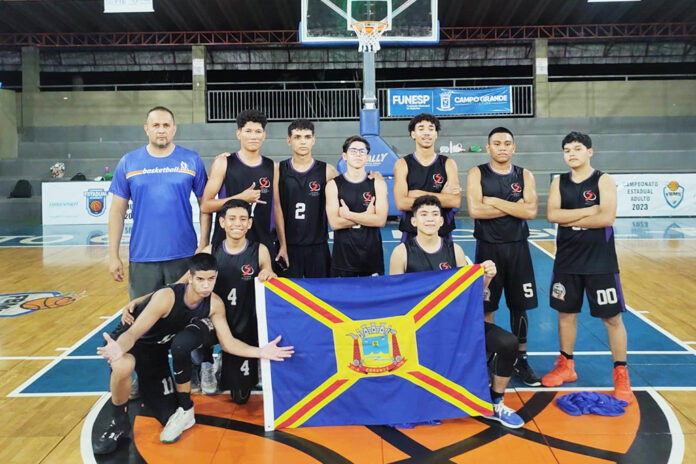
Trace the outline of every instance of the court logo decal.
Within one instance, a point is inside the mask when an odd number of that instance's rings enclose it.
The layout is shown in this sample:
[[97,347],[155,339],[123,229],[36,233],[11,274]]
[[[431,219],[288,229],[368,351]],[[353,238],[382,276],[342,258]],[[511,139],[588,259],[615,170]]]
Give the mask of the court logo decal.
[[21,292],[23,293],[0,294],[0,317],[12,317],[19,316],[37,311],[67,306],[71,304],[85,296],[85,292],[78,294],[63,294],[60,292]]
[[84,194],[86,201],[86,207],[87,211],[91,216],[98,217],[104,214],[105,210],[105,206],[107,194],[106,190],[102,189],[88,189]]
[[673,180],[668,183],[668,185],[663,188],[664,197],[668,205],[673,208],[677,208],[683,200],[684,196],[684,187],[679,184],[678,182]]

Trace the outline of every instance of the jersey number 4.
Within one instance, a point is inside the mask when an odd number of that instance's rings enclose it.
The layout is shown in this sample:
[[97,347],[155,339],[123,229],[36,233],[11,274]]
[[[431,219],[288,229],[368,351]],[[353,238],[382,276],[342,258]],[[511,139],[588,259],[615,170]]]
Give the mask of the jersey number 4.
[[249,360],[244,360],[240,367],[240,371],[242,372],[244,376],[249,376],[250,374]]
[[228,301],[229,301],[231,306],[236,306],[237,297],[236,294],[236,288],[232,288],[229,293],[227,297]]

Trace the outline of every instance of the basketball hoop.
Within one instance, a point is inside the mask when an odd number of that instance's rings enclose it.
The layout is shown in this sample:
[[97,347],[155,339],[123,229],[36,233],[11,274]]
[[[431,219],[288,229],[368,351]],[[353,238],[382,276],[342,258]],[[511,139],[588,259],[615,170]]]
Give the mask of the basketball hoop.
[[359,52],[376,52],[380,50],[380,39],[383,34],[388,28],[389,25],[387,21],[359,21],[351,23],[351,28],[357,35],[359,42]]

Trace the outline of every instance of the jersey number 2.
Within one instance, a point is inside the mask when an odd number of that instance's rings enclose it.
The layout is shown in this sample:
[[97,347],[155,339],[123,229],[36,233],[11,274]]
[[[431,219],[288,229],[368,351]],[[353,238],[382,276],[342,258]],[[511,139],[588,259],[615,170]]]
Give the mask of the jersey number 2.
[[297,202],[299,203],[296,203],[295,215],[295,219],[303,220],[305,217],[306,204],[301,202]]

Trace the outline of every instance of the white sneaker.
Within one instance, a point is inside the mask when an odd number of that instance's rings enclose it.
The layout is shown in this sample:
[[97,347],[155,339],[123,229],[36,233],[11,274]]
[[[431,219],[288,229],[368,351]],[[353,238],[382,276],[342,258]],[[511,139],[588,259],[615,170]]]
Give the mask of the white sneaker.
[[204,394],[208,395],[212,395],[217,393],[217,381],[215,375],[214,364],[209,362],[203,362],[201,365],[201,388]]
[[195,416],[193,407],[187,410],[183,410],[180,406],[169,418],[160,436],[161,443],[174,443],[179,439],[184,431],[192,427],[195,423]]

